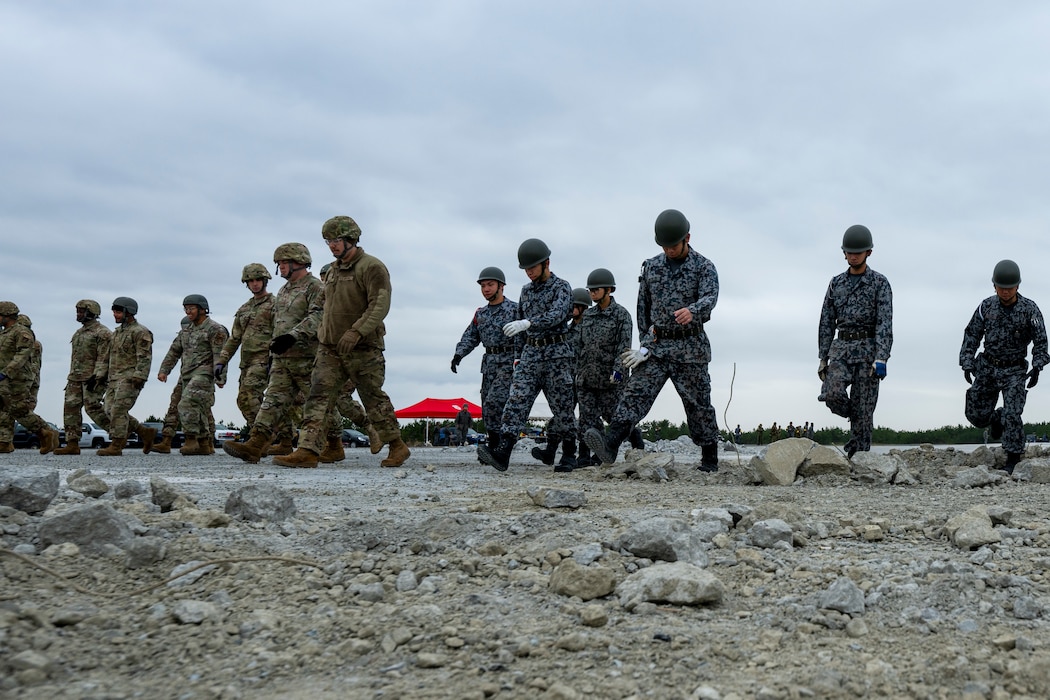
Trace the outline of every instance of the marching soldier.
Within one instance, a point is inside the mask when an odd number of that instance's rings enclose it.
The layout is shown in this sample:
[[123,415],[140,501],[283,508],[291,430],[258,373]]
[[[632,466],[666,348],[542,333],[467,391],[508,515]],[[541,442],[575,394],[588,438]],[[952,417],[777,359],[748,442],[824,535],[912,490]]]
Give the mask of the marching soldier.
[[108,374],[109,352],[113,333],[98,320],[102,309],[97,301],[85,299],[77,302],[75,306],[76,319],[82,326],[73,333],[71,344],[71,362],[64,396],[64,420],[67,443],[65,447],[55,450],[55,454],[67,455],[80,455],[79,438],[82,428],[84,412],[105,431],[109,429],[109,421],[103,403]]
[[[36,400],[33,384],[39,385],[39,357],[36,338],[28,321],[19,322],[20,311],[16,304],[10,301],[0,301],[0,362],[0,453],[14,452],[14,422],[18,421],[28,430],[36,433],[40,443],[39,454],[47,454],[59,447],[59,435],[34,411]],[[78,437],[81,428],[78,423],[76,433]]]
[[109,357],[108,380],[105,403],[110,426],[111,444],[96,451],[99,456],[121,456],[130,432],[136,432],[143,441],[143,453],[149,453],[156,436],[156,430],[141,423],[129,414],[147,380],[151,367],[153,337],[151,331],[137,321],[138,303],[130,297],[117,297],[111,306],[115,321],[119,324],[112,337]]

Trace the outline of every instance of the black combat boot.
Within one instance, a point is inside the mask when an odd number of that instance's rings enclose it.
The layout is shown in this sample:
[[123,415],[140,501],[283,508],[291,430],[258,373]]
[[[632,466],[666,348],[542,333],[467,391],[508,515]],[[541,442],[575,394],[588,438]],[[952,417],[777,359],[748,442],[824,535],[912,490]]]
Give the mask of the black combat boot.
[[585,440],[580,440],[578,447],[577,468],[582,468],[590,466],[596,466],[600,464],[601,461],[591,455],[591,451]]
[[632,448],[645,451],[645,442],[640,430],[635,425],[631,430],[628,436],[629,442]]
[[1022,458],[1022,453],[1008,452],[1005,464],[1002,470],[1008,474],[1012,475],[1016,466],[1018,465]]
[[498,447],[493,448],[488,445],[479,446],[478,451],[479,461],[493,467],[499,471],[506,471],[509,465],[509,461],[512,449],[517,439],[515,435],[507,433],[501,433]]
[[532,457],[540,461],[546,465],[553,465],[558,447],[559,437],[553,434],[548,434],[546,443],[543,448],[536,446],[531,451]]
[[990,424],[990,439],[996,441],[1000,440],[1004,431],[1004,427],[1002,423],[1002,408],[994,410]]
[[575,437],[565,437],[562,442],[562,457],[558,464],[554,468],[554,472],[570,472],[577,467],[576,449],[577,443]]
[[594,455],[605,463],[614,463],[620,446],[627,437],[631,428],[630,424],[614,423],[609,426],[608,435],[604,435],[598,430],[594,428],[588,429],[584,437],[587,444],[591,449]]
[[702,459],[701,464],[696,468],[701,472],[717,472],[719,464],[718,459],[718,443],[701,446],[702,454]]

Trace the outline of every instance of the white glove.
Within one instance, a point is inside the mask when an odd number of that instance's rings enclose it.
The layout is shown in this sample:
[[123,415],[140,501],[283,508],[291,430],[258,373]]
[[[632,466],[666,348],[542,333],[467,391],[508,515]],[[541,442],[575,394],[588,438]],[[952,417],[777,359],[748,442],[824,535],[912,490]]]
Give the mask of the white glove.
[[527,330],[531,326],[531,322],[526,319],[524,320],[520,320],[509,322],[503,327],[503,331],[506,336],[511,337]]
[[641,347],[633,350],[627,350],[622,353],[619,358],[622,364],[628,369],[632,369],[648,359],[649,350],[645,347]]

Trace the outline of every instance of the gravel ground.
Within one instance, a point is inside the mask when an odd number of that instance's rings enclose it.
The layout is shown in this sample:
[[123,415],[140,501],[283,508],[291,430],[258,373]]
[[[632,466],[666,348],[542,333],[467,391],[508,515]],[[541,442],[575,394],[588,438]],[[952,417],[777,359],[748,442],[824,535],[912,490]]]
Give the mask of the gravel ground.
[[[993,459],[997,451],[909,450],[898,456],[918,479],[914,486],[870,485],[849,476],[822,475],[785,486],[755,486],[748,462],[757,451],[723,452],[718,474],[696,472],[699,450],[661,443],[666,481],[611,476],[599,467],[559,475],[530,458],[521,444],[505,474],[477,464],[475,448],[417,448],[402,469],[382,469],[367,450],[347,450],[347,460],[310,471],[244,464],[222,453],[209,457],[126,454],[120,458],[38,456],[26,451],[0,456],[0,466],[59,472],[62,486],[47,511],[37,516],[0,508],[4,553],[0,558],[0,695],[13,698],[755,698],[913,697],[918,698],[1044,698],[1050,685],[1050,485],[1005,479],[977,489],[958,486],[954,476]],[[133,559],[130,546],[46,543],[48,520],[95,502],[111,505],[148,552]],[[294,499],[296,514],[277,522],[247,522],[225,514],[229,494],[249,485],[278,487]],[[627,591],[631,581],[678,566],[708,577],[718,598],[682,603],[673,593],[641,599]],[[990,516],[995,541],[966,547],[952,538],[953,520],[975,509]],[[660,517],[680,561],[671,566],[628,535]],[[96,500],[67,486],[74,469],[88,470],[111,489]],[[156,506],[149,483],[159,477],[186,494],[169,510]],[[544,495],[586,499],[578,509],[537,505]],[[218,564],[158,586],[188,564],[213,561]],[[567,584],[553,573],[597,577]]]

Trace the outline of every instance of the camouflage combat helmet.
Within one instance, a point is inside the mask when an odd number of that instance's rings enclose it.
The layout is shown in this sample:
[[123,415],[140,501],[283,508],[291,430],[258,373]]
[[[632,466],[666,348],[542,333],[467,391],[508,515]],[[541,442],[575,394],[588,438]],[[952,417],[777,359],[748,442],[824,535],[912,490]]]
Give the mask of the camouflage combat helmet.
[[996,264],[993,271],[992,280],[993,284],[997,287],[1004,288],[1011,288],[1020,285],[1021,277],[1019,267],[1016,262],[1008,259],[1004,259]]
[[322,227],[322,236],[326,241],[344,238],[349,239],[356,243],[360,238],[362,232],[358,224],[350,216],[335,216],[326,221]]
[[501,284],[506,284],[506,280],[504,272],[499,268],[492,265],[481,270],[478,276],[477,282],[480,284],[482,281],[489,280],[497,281]]
[[138,306],[137,301],[132,298],[124,296],[116,298],[110,307],[115,310],[120,310],[127,314],[136,315],[138,310]]
[[274,254],[274,262],[277,263],[282,260],[288,260],[306,265],[312,265],[312,259],[309,250],[304,244],[295,242],[290,242],[281,245],[276,248]]
[[583,288],[575,288],[572,290],[573,304],[583,306],[586,308],[591,306],[592,302],[589,291]]
[[524,241],[519,247],[517,255],[520,269],[525,269],[532,267],[541,263],[549,258],[552,253],[549,248],[541,239],[531,238]]
[[209,307],[207,299],[203,295],[197,294],[190,294],[185,297],[183,301],[183,306],[195,305],[205,312],[209,312]]
[[192,322],[188,316],[185,316],[181,319],[180,324],[182,329],[189,329],[192,324]]
[[0,316],[13,316],[17,317],[20,313],[19,309],[15,303],[10,301],[0,301]]
[[271,275],[268,271],[265,266],[260,263],[249,263],[242,269],[242,283],[246,283],[253,280],[265,279],[267,280],[272,279]]
[[75,306],[76,309],[83,309],[90,315],[95,318],[99,317],[101,313],[101,309],[100,305],[97,301],[89,299],[84,299],[77,302]]
[[853,225],[848,228],[843,235],[842,246],[843,252],[852,253],[856,253],[865,252],[873,248],[873,244],[871,232],[866,226],[860,225]]
[[607,288],[615,288],[616,284],[613,274],[608,269],[602,268],[597,268],[588,275],[586,284],[588,289]]
[[668,247],[676,245],[685,239],[690,231],[690,225],[687,219],[679,210],[669,209],[659,213],[654,226],[656,242],[661,246]]
[[332,263],[327,263],[321,267],[320,272],[320,276],[323,278],[327,272],[331,269]]

